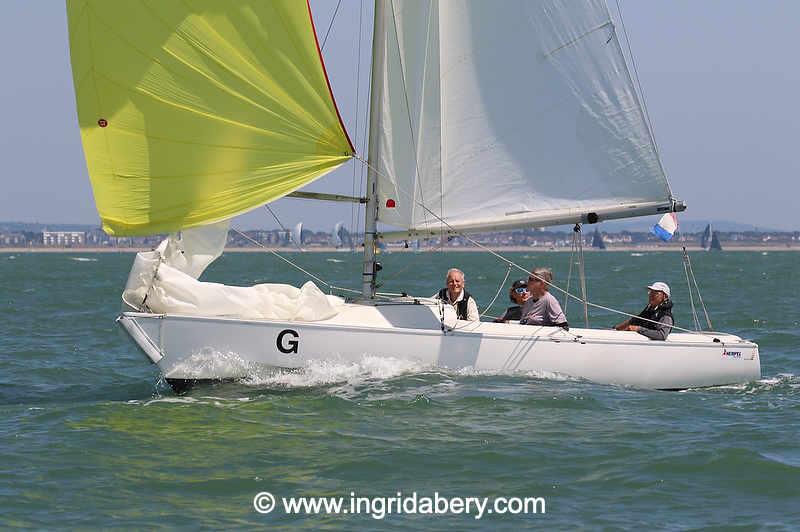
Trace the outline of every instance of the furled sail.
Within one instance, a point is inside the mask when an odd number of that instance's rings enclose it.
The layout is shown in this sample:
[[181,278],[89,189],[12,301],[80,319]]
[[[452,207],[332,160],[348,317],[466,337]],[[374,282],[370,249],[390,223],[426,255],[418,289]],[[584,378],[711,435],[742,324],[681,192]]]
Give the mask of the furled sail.
[[441,228],[440,218],[455,229],[492,229],[591,221],[661,212],[673,209],[672,195],[604,0],[508,0],[501,2],[429,0],[378,0],[373,85],[375,107],[372,112],[370,156],[378,185],[379,221],[422,232]]
[[288,194],[345,162],[354,152],[335,105],[326,76],[307,1],[289,0],[219,2],[215,0],[67,0],[72,68],[82,140],[96,203],[105,231],[116,236],[173,231],[223,220]]

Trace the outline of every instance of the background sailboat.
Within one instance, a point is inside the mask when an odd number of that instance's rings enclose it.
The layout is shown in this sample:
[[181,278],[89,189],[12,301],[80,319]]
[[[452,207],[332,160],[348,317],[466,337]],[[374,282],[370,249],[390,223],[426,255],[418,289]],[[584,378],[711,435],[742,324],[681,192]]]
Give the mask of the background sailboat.
[[[666,388],[720,384],[753,378],[759,371],[757,346],[728,335],[679,335],[657,345],[632,333],[584,329],[570,330],[458,321],[451,308],[434,299],[376,297],[376,239],[444,238],[467,231],[582,223],[679,210],[685,206],[673,197],[605,2],[509,2],[501,7],[489,2],[377,1],[375,12],[369,146],[366,198],[293,191],[355,156],[334,104],[307,4],[291,0],[234,4],[73,0],[68,3],[72,59],[82,136],[99,211],[107,231],[117,235],[180,230],[150,254],[140,254],[128,280],[120,324],[173,384],[194,379],[241,377],[248,363],[300,368],[309,360],[331,358],[355,359],[366,353],[416,359],[432,365],[512,370],[541,369],[607,382]],[[222,250],[229,217],[288,194],[314,199],[366,203],[361,301],[350,302],[322,293],[312,282],[298,288],[270,284],[247,288],[201,283],[197,278]],[[234,352],[245,364],[221,368],[197,359],[203,352]],[[719,358],[725,345],[744,355],[735,363]],[[378,221],[400,229],[378,232]]]
[[331,233],[331,245],[336,249],[342,251],[349,251],[353,249],[353,240],[351,235],[342,222],[337,222],[334,227]]
[[595,229],[592,239],[592,247],[596,249],[604,250],[606,249],[606,245],[603,238],[601,232],[600,234],[599,229]]
[[713,229],[710,222],[705,228],[700,238],[700,247],[707,251],[713,250],[717,251],[721,251],[722,247],[717,234]]
[[292,242],[298,249],[302,251],[302,247],[304,243],[303,226],[303,221],[296,223],[291,232],[290,237]]

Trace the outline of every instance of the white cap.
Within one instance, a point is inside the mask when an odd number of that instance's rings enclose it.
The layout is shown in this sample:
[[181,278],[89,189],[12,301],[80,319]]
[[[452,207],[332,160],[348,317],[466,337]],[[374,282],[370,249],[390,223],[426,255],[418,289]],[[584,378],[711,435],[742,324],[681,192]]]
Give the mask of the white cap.
[[658,291],[664,292],[669,299],[670,295],[670,288],[666,283],[662,282],[655,282],[647,287],[648,289]]

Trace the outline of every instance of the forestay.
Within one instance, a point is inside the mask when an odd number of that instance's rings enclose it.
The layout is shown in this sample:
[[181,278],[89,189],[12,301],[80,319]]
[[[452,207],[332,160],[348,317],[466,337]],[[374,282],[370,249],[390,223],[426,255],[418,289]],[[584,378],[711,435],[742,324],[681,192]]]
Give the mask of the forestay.
[[426,0],[379,0],[376,27],[385,27],[377,38],[374,84],[380,105],[372,114],[371,123],[377,142],[370,146],[372,164],[376,168],[381,222],[410,229],[439,229],[439,216],[454,229],[492,229],[584,221],[591,212],[603,219],[649,214],[673,209],[672,196],[604,1],[519,0],[500,2],[465,2]]

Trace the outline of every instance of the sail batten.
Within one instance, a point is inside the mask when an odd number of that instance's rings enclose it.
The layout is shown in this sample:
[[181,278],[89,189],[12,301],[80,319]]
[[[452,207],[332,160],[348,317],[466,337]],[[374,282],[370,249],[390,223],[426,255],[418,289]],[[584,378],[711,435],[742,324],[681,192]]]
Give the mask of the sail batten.
[[[378,174],[379,212],[380,222],[413,230],[448,227],[495,228],[509,225],[508,213],[529,213],[532,220],[586,217],[593,205],[672,204],[672,194],[614,30],[610,14],[602,0],[579,2],[559,0],[489,2],[433,0],[377,0],[385,3],[386,31],[377,36],[386,51],[373,74],[373,84],[380,87],[382,109],[372,114],[371,125],[378,133],[370,148]],[[641,209],[613,210],[614,217],[632,216]]]
[[349,160],[355,153],[337,110],[324,68],[308,3],[293,0],[218,2],[211,0],[159,0],[67,0],[72,68],[83,145],[96,203],[105,231],[115,235],[146,234],[176,230],[217,222],[247,211],[294,191]]

